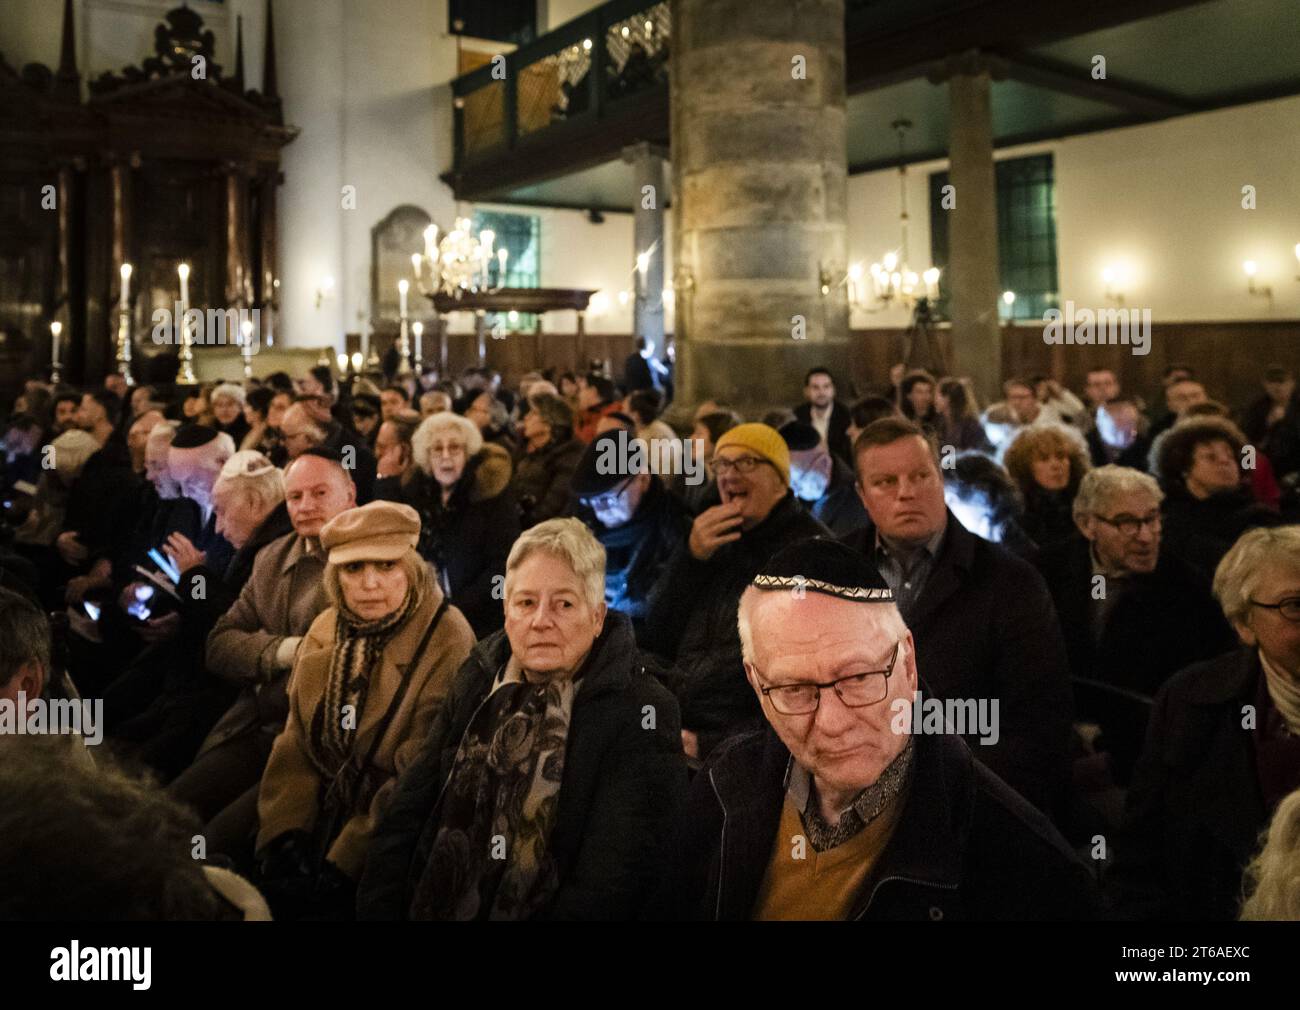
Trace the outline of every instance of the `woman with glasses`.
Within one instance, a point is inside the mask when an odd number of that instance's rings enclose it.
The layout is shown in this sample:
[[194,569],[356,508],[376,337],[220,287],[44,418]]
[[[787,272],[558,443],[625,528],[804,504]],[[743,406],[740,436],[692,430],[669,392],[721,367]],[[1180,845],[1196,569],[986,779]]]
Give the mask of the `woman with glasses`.
[[1165,549],[1193,566],[1209,580],[1220,560],[1243,532],[1254,527],[1277,525],[1283,521],[1276,511],[1257,503],[1251,490],[1247,470],[1243,469],[1245,437],[1230,420],[1214,417],[1195,417],[1176,423],[1162,439],[1155,467],[1166,495],[1163,505]]
[[1236,651],[1193,665],[1174,676],[1156,696],[1146,743],[1129,791],[1124,830],[1114,845],[1116,861],[1108,880],[1121,913],[1133,919],[1236,919],[1242,896],[1242,872],[1259,845],[1259,837],[1281,800],[1300,786],[1300,525],[1247,531],[1226,553],[1215,572],[1214,593],[1241,644]]
[[444,590],[468,621],[479,639],[500,628],[503,620],[499,580],[512,544],[519,532],[518,512],[510,489],[511,463],[508,453],[499,446],[484,441],[478,428],[469,419],[450,412],[439,412],[422,421],[410,440],[413,465],[404,477],[397,498],[416,509],[421,518],[419,553],[433,564]]
[[505,628],[479,644],[459,670],[416,765],[404,775],[373,840],[357,900],[360,918],[452,921],[579,919],[624,921],[636,917],[662,871],[664,837],[687,786],[677,707],[671,696],[642,666],[627,616],[607,610],[604,600],[604,550],[578,519],[545,521],[519,537],[505,566]]

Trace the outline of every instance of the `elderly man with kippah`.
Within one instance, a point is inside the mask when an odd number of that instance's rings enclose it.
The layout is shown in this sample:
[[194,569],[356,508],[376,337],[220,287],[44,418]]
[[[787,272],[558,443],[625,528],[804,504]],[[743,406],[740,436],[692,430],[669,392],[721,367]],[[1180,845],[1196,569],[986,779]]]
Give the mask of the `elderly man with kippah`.
[[801,508],[790,489],[790,455],[786,443],[774,428],[752,422],[731,429],[718,440],[712,462],[721,502],[696,516],[687,541],[676,552],[646,620],[645,643],[673,665],[667,680],[681,704],[684,748],[689,757],[704,758],[723,738],[759,724],[760,711],[745,681],[735,615],[742,591],[757,572],[781,547],[830,532]]
[[829,539],[815,539],[781,550],[752,580],[739,602],[738,624],[748,685],[768,724],[719,748],[695,780],[668,849],[672,863],[650,912],[658,918],[731,920],[1054,920],[1095,918],[1098,908],[1096,881],[1044,816],[977,760],[950,720],[917,719],[914,698],[919,684],[913,639],[897,607],[890,587],[862,554]]

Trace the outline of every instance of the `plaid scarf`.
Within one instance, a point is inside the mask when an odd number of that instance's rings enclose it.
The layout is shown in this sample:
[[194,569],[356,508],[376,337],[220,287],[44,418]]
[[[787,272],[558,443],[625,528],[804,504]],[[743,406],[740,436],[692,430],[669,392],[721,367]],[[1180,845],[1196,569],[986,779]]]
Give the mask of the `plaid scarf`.
[[567,679],[539,684],[517,681],[500,683],[475,713],[463,737],[440,803],[434,808],[435,835],[428,861],[415,888],[409,916],[418,920],[526,920],[544,909],[559,888],[558,870],[548,844],[556,816],[574,697],[579,684]]

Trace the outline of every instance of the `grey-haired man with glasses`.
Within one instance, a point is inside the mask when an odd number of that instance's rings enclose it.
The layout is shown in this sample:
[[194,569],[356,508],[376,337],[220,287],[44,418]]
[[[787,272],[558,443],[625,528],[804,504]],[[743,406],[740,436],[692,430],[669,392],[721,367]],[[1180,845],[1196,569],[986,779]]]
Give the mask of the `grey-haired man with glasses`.
[[1064,633],[1075,689],[1077,713],[1085,722],[1099,725],[1119,783],[1124,784],[1140,747],[1149,700],[1170,675],[1187,665],[1233,648],[1233,637],[1203,578],[1182,562],[1161,550],[1163,492],[1152,476],[1128,467],[1109,464],[1090,471],[1082,480],[1072,508],[1079,536],[1040,556],[1039,566],[1051,591]]
[[894,593],[863,554],[825,537],[784,548],[766,564],[741,597],[738,619],[745,673],[768,726],[720,746],[695,780],[670,846],[672,866],[652,913],[665,918],[808,920],[1088,919],[1098,912],[1094,879],[1043,815],[981,763],[956,731],[917,732],[907,713],[919,684],[913,639],[894,601]]

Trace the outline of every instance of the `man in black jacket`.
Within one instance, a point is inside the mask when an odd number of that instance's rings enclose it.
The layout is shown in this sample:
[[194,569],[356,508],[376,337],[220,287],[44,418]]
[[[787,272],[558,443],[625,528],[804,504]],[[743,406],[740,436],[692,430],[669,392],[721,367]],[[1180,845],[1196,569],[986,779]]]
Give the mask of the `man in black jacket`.
[[869,520],[856,489],[854,473],[848,464],[830,452],[826,440],[810,425],[795,420],[782,426],[780,432],[791,453],[791,488],[814,518],[826,525],[835,536],[844,536],[866,525]]
[[673,666],[667,678],[681,705],[684,749],[690,757],[702,758],[727,736],[759,726],[761,714],[745,681],[735,617],[742,590],[773,554],[786,545],[830,532],[801,508],[789,489],[789,452],[779,433],[767,425],[752,423],[734,427],[719,438],[712,461],[722,502],[695,517],[688,540],[676,552],[646,621],[645,642]]
[[[571,486],[580,504],[580,516],[606,550],[605,599],[609,608],[629,615],[640,642],[645,646],[644,623],[655,591],[674,553],[686,539],[689,523],[684,506],[666,490],[659,474],[650,472],[648,446],[641,440],[629,440],[610,433],[599,437],[588,447],[580,461]],[[620,448],[642,453],[640,462],[625,457]]]
[[847,433],[851,420],[849,409],[837,400],[834,379],[826,367],[814,367],[806,373],[804,389],[805,402],[795,407],[794,412],[796,420],[814,427],[827,442],[831,452],[846,463],[852,464],[852,448]]
[[1126,467],[1109,465],[1090,471],[1081,483],[1072,509],[1082,535],[1040,555],[1038,564],[1052,592],[1064,634],[1080,717],[1101,726],[1118,782],[1126,782],[1140,748],[1151,698],[1176,670],[1232,648],[1234,638],[1203,581],[1191,568],[1161,551],[1161,492],[1153,477]]
[[736,738],[717,750],[694,782],[668,848],[672,864],[650,909],[656,919],[1018,920],[1091,919],[1097,912],[1096,887],[1091,875],[1043,816],[972,757],[954,724],[917,719],[918,677],[912,637],[893,601],[893,593],[864,557],[831,540],[812,540],[776,554],[745,592],[738,610],[746,676],[770,727]]
[[943,481],[935,451],[917,426],[901,418],[883,418],[866,427],[857,441],[858,486],[872,523],[843,540],[877,567],[898,598],[898,606],[917,642],[917,663],[926,690],[941,699],[997,699],[1000,711],[1000,738],[996,745],[975,747],[976,756],[1035,805],[1048,812],[1056,807],[1067,779],[1072,705],[1065,652],[1048,589],[1031,565],[1010,552],[967,531],[945,506]]

